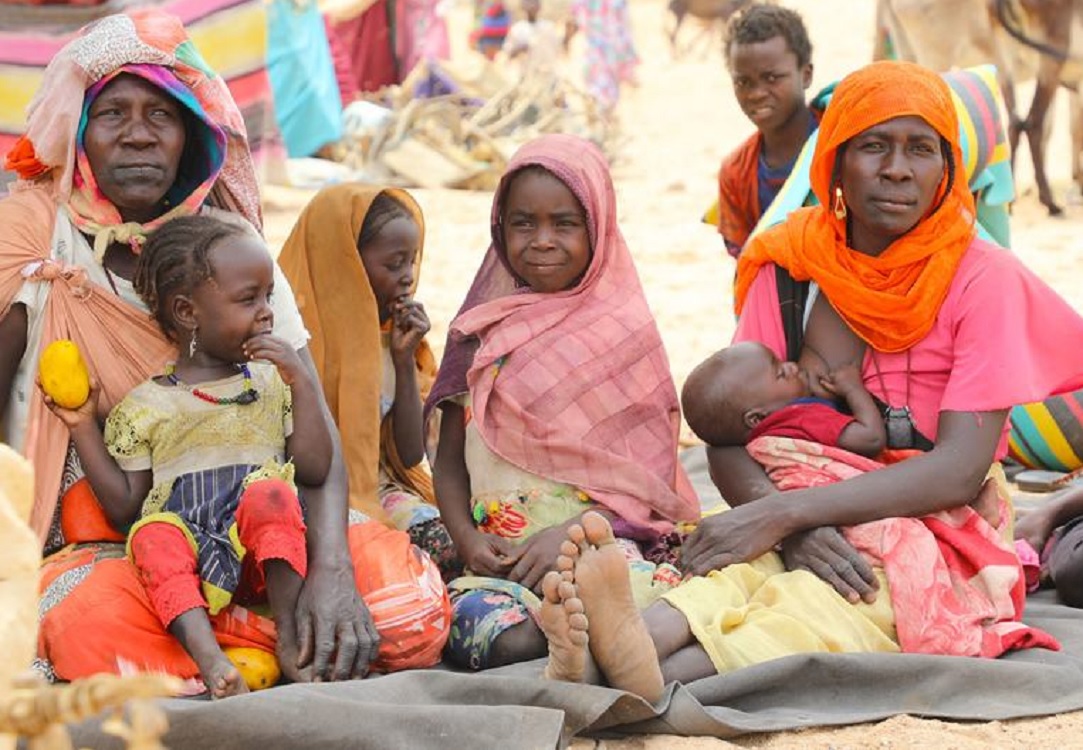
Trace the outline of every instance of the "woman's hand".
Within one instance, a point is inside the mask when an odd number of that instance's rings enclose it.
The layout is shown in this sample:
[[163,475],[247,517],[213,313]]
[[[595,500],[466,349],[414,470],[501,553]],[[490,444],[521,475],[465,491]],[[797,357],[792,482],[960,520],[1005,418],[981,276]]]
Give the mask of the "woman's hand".
[[782,542],[782,556],[787,570],[804,570],[809,571],[835,588],[838,593],[853,604],[863,600],[869,604],[875,601],[879,584],[871,566],[835,527],[821,527],[792,535]]
[[282,379],[287,385],[291,385],[303,378],[309,377],[310,371],[303,363],[295,348],[282,339],[271,334],[261,334],[248,339],[243,346],[244,353],[251,360],[261,360],[269,362],[276,367]]
[[[298,650],[298,669],[314,681],[334,681],[363,678],[368,672],[370,665],[378,655],[380,638],[367,607],[358,593],[351,564],[337,566],[310,566],[298,599],[295,611],[295,628]],[[280,631],[280,637],[289,637],[289,628],[284,632]]]
[[724,512],[701,519],[695,531],[690,534],[683,545],[682,558],[685,570],[696,575],[704,575],[713,570],[718,570],[732,564],[750,561],[771,550],[789,534],[780,506],[773,499],[783,497],[777,494],[744,504]]
[[509,571],[516,560],[516,551],[513,543],[503,537],[474,530],[467,534],[461,545],[456,541],[460,557],[467,569],[477,575],[502,578],[507,576]]
[[392,303],[392,322],[389,345],[393,364],[412,364],[412,359],[419,345],[430,329],[430,323],[422,304],[412,299],[407,298]]
[[62,421],[69,430],[73,431],[86,424],[97,425],[97,416],[100,391],[100,386],[96,380],[90,379],[90,388],[87,400],[79,407],[75,409],[69,409],[59,406],[45,391],[39,379],[37,382],[37,386],[48,409]]

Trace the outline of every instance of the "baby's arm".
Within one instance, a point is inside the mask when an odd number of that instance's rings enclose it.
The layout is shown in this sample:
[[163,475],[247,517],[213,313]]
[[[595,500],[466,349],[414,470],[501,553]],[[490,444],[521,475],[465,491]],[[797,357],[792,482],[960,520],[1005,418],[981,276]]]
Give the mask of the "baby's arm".
[[442,406],[440,438],[433,468],[433,484],[441,518],[454,542],[460,558],[473,573],[486,576],[505,577],[514,562],[511,543],[504,538],[481,532],[475,527],[471,511],[471,494],[469,473],[465,460],[465,422],[463,406],[446,401]]
[[268,361],[275,365],[282,379],[291,390],[293,430],[286,442],[287,455],[291,457],[296,469],[296,477],[299,483],[308,486],[321,486],[327,478],[332,458],[332,438],[320,404],[319,385],[302,362],[295,349],[283,340],[271,335],[264,335],[251,338],[245,345],[245,351],[250,359]]
[[152,475],[150,471],[127,472],[121,469],[108,450],[101,430],[96,420],[96,415],[100,390],[96,382],[92,382],[90,394],[86,402],[77,409],[66,409],[57,405],[47,394],[41,393],[48,408],[68,427],[84,472],[111,526],[118,531],[123,531],[137,519],[142,504],[152,485]]
[[875,457],[886,448],[886,431],[882,415],[864,385],[858,368],[854,365],[846,365],[836,369],[827,376],[822,377],[820,381],[824,388],[834,395],[845,400],[855,420],[844,428],[838,440],[838,447],[868,457]]

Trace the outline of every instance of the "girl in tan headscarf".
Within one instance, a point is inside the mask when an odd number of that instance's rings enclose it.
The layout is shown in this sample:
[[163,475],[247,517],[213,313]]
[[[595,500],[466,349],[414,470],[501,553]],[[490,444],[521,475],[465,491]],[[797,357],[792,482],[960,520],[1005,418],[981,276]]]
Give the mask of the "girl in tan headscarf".
[[426,468],[421,406],[436,375],[435,361],[424,336],[430,325],[422,306],[414,300],[422,254],[424,222],[419,206],[406,191],[345,183],[320,191],[303,211],[278,260],[293,288],[305,323],[312,336],[310,346],[331,411],[340,430],[349,478],[350,507],[406,532],[442,566],[455,557],[433,501],[431,478]]

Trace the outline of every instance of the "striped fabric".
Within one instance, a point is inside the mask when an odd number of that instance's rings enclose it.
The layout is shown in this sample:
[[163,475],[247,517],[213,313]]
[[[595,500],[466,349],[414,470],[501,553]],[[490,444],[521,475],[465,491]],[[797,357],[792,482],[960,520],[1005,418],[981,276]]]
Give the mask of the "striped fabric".
[[[138,3],[131,0],[108,0],[100,5],[86,7],[13,5],[0,0],[0,164],[25,128],[25,111],[42,81],[44,70],[49,61],[80,28],[94,20],[139,5],[155,4],[180,19],[206,62],[224,78],[244,118],[251,150],[261,175],[284,157],[284,149],[275,119],[272,92],[266,64],[267,50],[267,16],[263,0],[166,0],[156,3]],[[0,171],[0,188],[14,179],[13,174]]]
[[1052,397],[1041,402],[1017,406],[1010,413],[1009,451],[1011,456],[1025,466],[1060,471],[1071,471],[1083,466],[1083,391],[1077,391],[1065,395]]

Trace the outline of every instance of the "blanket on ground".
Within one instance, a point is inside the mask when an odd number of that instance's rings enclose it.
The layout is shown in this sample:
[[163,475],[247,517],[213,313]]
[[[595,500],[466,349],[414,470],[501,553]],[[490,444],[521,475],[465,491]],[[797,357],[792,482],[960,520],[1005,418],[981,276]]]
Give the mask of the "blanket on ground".
[[[473,750],[558,747],[574,735],[668,733],[730,738],[744,734],[876,721],[903,713],[929,718],[987,721],[1048,715],[1083,709],[1083,612],[1060,605],[1048,590],[1028,597],[1024,620],[1059,639],[1064,650],[1027,649],[993,659],[913,654],[821,654],[792,656],[684,685],[671,685],[655,707],[615,689],[542,681],[543,662],[530,662],[475,675],[436,670],[400,673],[352,683],[287,686],[217,702],[172,700],[164,702],[171,724],[165,743],[173,750],[213,747],[224,750],[258,747],[262,750],[373,748],[469,747]],[[703,449],[692,449],[681,457],[696,487],[703,490],[705,505],[719,502],[708,479]],[[76,747],[121,748],[120,741],[101,732],[97,722],[86,722],[72,731]]]

